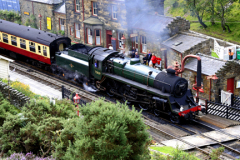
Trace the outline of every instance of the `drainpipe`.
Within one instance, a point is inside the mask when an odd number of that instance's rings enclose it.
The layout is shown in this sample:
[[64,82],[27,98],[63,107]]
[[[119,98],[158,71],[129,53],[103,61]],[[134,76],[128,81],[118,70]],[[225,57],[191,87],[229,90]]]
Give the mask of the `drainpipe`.
[[34,11],[33,2],[32,0],[32,10],[34,16]]
[[[82,4],[83,14],[83,20],[84,22],[84,0],[82,0]],[[85,43],[85,27],[84,26],[85,26],[83,22],[83,27],[84,38],[83,43]]]
[[209,97],[209,101],[211,101],[211,80],[213,79],[210,79],[210,84]]

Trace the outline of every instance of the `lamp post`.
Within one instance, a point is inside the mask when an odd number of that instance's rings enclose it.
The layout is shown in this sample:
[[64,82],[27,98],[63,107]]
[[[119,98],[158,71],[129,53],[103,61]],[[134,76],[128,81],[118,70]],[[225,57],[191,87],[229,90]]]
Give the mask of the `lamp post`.
[[79,117],[79,106],[78,105],[80,102],[81,97],[79,97],[77,93],[76,94],[73,99],[74,101],[74,103],[78,104],[76,105],[77,109],[77,114]]
[[41,23],[42,15],[40,13],[38,16],[39,20],[40,28],[41,31]]
[[215,75],[209,75],[211,76],[207,76],[207,80],[208,78],[210,80],[210,84],[209,97],[209,101],[211,101],[211,82],[212,84],[211,80],[215,80],[214,81],[218,79],[219,78]]

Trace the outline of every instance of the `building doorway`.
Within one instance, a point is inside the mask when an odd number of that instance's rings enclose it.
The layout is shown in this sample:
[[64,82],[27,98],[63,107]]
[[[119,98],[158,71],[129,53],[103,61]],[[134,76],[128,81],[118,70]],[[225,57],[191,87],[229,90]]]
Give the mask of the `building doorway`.
[[106,30],[106,47],[109,48],[109,44],[111,44],[112,32],[111,30]]
[[234,78],[230,78],[228,79],[227,80],[227,91],[232,92],[230,93],[234,93]]

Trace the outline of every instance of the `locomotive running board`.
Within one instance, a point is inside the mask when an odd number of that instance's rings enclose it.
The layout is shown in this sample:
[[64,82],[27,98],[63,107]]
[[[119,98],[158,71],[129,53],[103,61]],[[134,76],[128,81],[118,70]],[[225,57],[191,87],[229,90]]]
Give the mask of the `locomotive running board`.
[[146,90],[148,92],[152,94],[157,95],[161,97],[167,97],[172,96],[168,93],[163,93],[161,90],[153,88],[154,87],[150,87],[146,85],[132,80],[116,75],[108,73],[101,73],[104,75],[109,78],[111,78],[115,80],[129,85],[142,90]]

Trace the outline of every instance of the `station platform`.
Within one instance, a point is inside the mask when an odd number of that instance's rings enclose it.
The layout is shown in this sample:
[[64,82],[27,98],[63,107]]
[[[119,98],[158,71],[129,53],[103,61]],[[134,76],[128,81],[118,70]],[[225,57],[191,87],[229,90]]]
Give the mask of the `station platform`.
[[50,98],[61,99],[62,99],[62,92],[59,91],[55,89],[41,83],[35,80],[29,78],[23,75],[18,74],[17,72],[11,71],[9,72],[10,76],[10,80],[15,81],[17,80],[25,84],[30,86],[30,89],[33,93],[38,94],[42,96],[46,96]]
[[[237,139],[240,139],[240,124],[239,126],[235,126],[224,129],[221,129],[222,132],[214,131],[203,133],[204,136],[198,135],[193,135],[180,138],[181,139],[185,141],[198,147],[202,147],[204,146],[216,144],[219,142],[225,142]],[[160,143],[166,146],[170,146],[174,148],[178,147],[183,150],[189,150],[194,148],[194,147],[176,139],[171,139],[173,140],[167,140]],[[205,136],[209,137],[213,139],[215,139],[214,140],[204,137]],[[223,133],[228,133],[226,134]],[[232,135],[234,136],[229,136]],[[214,141],[215,140],[217,141]]]
[[213,115],[209,114],[205,115],[204,115],[199,118],[199,120],[205,122],[216,126],[220,128],[224,128],[222,129],[233,126],[240,125],[240,122],[238,121],[236,121],[228,119]]

